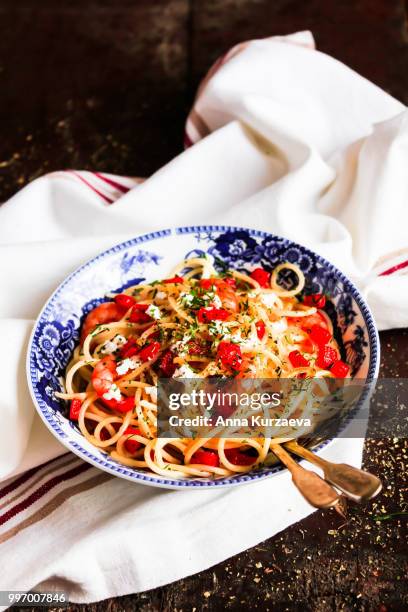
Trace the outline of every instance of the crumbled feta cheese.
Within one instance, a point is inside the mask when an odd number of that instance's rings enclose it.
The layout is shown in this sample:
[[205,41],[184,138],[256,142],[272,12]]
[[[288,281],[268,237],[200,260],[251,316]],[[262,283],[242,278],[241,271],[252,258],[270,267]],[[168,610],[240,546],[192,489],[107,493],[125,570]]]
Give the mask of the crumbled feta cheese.
[[241,331],[240,329],[239,329],[232,334],[231,334],[229,338],[232,342],[240,344],[246,341],[245,340],[242,336]]
[[[207,367],[207,371],[210,376],[219,374],[219,370],[218,366],[214,363],[208,365]],[[221,378],[226,378],[226,376],[221,376]]]
[[242,347],[245,349],[251,350],[255,350],[259,347],[260,343],[260,341],[256,333],[251,333],[247,338],[242,341]]
[[145,392],[149,395],[154,402],[157,402],[157,387],[151,386],[149,387],[145,387]]
[[121,376],[126,374],[129,370],[133,370],[137,368],[139,363],[135,360],[128,358],[127,358],[120,362],[120,363],[116,368],[116,372]]
[[184,292],[180,294],[180,299],[181,303],[185,306],[191,306],[191,305],[194,300],[194,296],[190,293],[186,293]]
[[179,353],[177,354],[182,355],[184,354],[188,351],[188,347],[187,345],[191,338],[190,334],[186,333],[181,340],[179,340],[171,344],[169,348],[174,352]]
[[160,300],[166,299],[167,295],[166,292],[162,291],[158,291],[156,294],[156,298]]
[[107,400],[113,400],[120,401],[122,398],[120,390],[117,385],[113,383],[108,391],[103,394],[103,398]]
[[174,372],[173,377],[174,378],[201,378],[201,376],[195,373],[187,364],[184,364]]
[[265,293],[263,294],[262,295],[262,302],[268,307],[266,308],[271,308],[276,302],[276,295],[273,293]]
[[286,331],[287,327],[288,327],[286,319],[282,317],[281,319],[277,321],[270,324],[271,326],[272,334],[275,336],[285,331]]
[[116,351],[127,342],[127,340],[124,336],[120,335],[116,335],[113,339],[106,342],[104,344],[101,349],[101,353],[106,354],[111,354],[115,352]]
[[202,299],[207,302],[213,301],[215,297],[215,293],[212,291],[207,291],[202,295]]
[[180,340],[170,345],[170,350],[175,353],[181,356],[183,356],[187,354],[187,349],[188,347]]
[[161,312],[159,308],[153,304],[150,304],[148,308],[146,310],[146,314],[147,314],[152,318],[156,320],[162,319],[161,318]]
[[215,295],[212,301],[213,301],[214,306],[217,308],[221,308],[222,306],[222,302],[218,295]]

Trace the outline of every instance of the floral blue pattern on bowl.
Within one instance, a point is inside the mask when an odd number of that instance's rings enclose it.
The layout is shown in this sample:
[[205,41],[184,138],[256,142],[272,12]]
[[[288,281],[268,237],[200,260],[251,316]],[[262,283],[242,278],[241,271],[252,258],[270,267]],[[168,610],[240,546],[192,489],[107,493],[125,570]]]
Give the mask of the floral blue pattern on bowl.
[[[106,299],[105,294],[131,285],[166,277],[176,265],[186,256],[211,254],[218,269],[231,268],[249,271],[258,265],[270,270],[282,261],[296,263],[305,274],[307,293],[323,292],[329,296],[328,313],[332,320],[336,336],[343,349],[343,356],[352,367],[353,376],[372,382],[378,371],[379,353],[378,335],[370,311],[354,285],[338,270],[324,259],[300,245],[262,231],[224,226],[191,226],[164,230],[138,237],[113,247],[94,258],[75,271],[59,286],[43,308],[35,324],[29,345],[27,359],[27,373],[30,391],[39,414],[53,434],[70,450],[92,464],[115,475],[140,483],[169,488],[204,487],[226,487],[262,479],[282,471],[282,466],[264,466],[249,473],[217,479],[199,479],[177,480],[158,476],[145,471],[127,467],[115,461],[105,452],[92,446],[65,416],[66,407],[64,402],[55,398],[54,392],[62,390],[61,379],[79,338],[79,332],[82,319],[92,308]],[[290,273],[283,282],[291,283]]]

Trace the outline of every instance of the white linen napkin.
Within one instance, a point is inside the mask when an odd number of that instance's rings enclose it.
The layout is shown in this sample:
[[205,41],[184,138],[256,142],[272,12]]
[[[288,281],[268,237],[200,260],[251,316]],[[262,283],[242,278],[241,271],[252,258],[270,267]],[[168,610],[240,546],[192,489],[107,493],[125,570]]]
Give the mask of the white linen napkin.
[[[101,250],[136,234],[176,225],[222,223],[263,229],[296,240],[326,256],[358,284],[367,297],[380,328],[408,325],[408,263],[407,218],[408,116],[403,105],[341,63],[315,50],[312,35],[308,32],[241,44],[218,61],[202,84],[187,122],[185,140],[189,148],[146,181],[90,172],[58,172],[36,180],[0,207],[0,320],[2,393],[0,397],[0,557],[7,560],[0,577],[0,589],[28,589],[38,586],[67,588],[71,601],[87,602],[148,589],[197,572],[267,538],[312,512],[284,473],[265,481],[224,491],[163,491],[113,478],[69,454],[46,430],[35,413],[25,381],[25,350],[34,318],[53,289],[70,271]],[[325,457],[361,465],[362,441],[342,439],[322,451]]]

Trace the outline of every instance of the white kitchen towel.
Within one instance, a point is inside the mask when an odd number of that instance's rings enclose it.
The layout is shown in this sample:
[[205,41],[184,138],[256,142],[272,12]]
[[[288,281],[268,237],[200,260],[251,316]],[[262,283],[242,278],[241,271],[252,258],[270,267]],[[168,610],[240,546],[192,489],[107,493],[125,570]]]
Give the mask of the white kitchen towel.
[[[200,88],[185,129],[186,150],[145,182],[96,172],[58,172],[36,180],[0,207],[0,336],[2,340],[1,364],[0,493],[0,589],[30,589],[37,585],[67,588],[72,601],[91,601],[152,588],[203,569],[261,541],[309,514],[311,510],[291,484],[287,472],[255,484],[224,491],[163,491],[123,481],[103,473],[65,452],[37,418],[25,383],[24,362],[27,340],[34,318],[55,286],[73,269],[98,252],[133,235],[175,225],[222,223],[268,230],[303,243],[330,259],[358,284],[367,297],[380,328],[403,326],[408,324],[408,261],[407,218],[408,116],[403,105],[341,63],[315,50],[310,32],[240,44],[215,64]],[[340,440],[323,450],[324,457],[361,465],[362,440]]]

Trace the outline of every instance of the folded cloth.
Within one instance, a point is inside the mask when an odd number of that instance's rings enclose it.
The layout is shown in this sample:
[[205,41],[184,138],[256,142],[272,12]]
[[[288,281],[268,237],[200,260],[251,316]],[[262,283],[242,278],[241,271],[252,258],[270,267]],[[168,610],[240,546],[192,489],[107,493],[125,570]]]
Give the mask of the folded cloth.
[[[351,277],[366,295],[380,328],[403,326],[408,324],[407,198],[408,116],[402,104],[336,60],[316,51],[310,32],[239,44],[216,63],[200,87],[186,126],[185,141],[188,149],[146,181],[92,172],[56,172],[34,181],[0,208],[0,319],[2,390],[1,398],[0,469],[0,556],[6,560],[0,578],[0,589],[65,588],[72,601],[88,602],[152,588],[201,570],[255,544],[308,515],[311,509],[292,485],[287,472],[254,484],[223,491],[164,491],[119,480],[92,467],[69,453],[46,431],[35,412],[25,383],[24,362],[28,336],[37,312],[57,284],[76,266],[107,247],[136,234],[176,225],[225,223],[267,230],[301,242],[324,255]],[[328,458],[361,465],[362,440],[336,440],[321,453]]]

